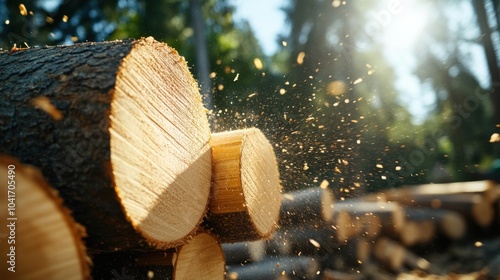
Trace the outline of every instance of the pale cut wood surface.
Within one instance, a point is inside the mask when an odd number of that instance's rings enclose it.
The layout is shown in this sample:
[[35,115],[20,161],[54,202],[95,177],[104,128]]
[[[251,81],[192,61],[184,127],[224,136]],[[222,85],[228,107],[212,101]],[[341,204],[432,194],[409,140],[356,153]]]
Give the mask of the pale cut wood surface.
[[282,204],[280,210],[280,226],[286,227],[290,226],[294,227],[298,225],[307,225],[312,226],[317,225],[328,224],[333,219],[334,203],[334,196],[331,189],[319,187],[312,187],[306,189],[285,193],[282,196]]
[[[0,278],[5,279],[35,280],[40,279],[62,280],[69,279],[90,279],[90,262],[82,239],[85,234],[85,229],[74,221],[69,212],[63,205],[56,191],[49,186],[40,172],[36,168],[22,164],[10,157],[0,155],[0,173],[2,177],[0,184],[1,189],[0,198],[2,202],[7,202],[8,193],[7,182],[9,165],[15,166],[15,196],[15,216],[8,216],[7,203],[2,203],[2,211],[0,211],[0,218],[4,224],[0,229],[0,243],[2,247],[1,253]],[[10,251],[10,246],[15,246],[15,273],[8,271],[7,255]],[[15,239],[8,239],[10,231],[5,224],[11,222],[15,222]],[[15,240],[10,245],[7,240]],[[16,218],[16,220],[6,220],[9,218]]]
[[[203,106],[196,82],[189,71],[186,61],[174,49],[149,37],[142,39],[36,48],[13,52],[0,52],[0,79],[3,83],[0,104],[0,152],[16,156],[22,161],[39,167],[50,184],[58,190],[66,206],[71,209],[76,220],[87,228],[89,235],[86,241],[89,249],[103,252],[120,250],[169,248],[186,242],[197,230],[206,212],[211,182],[211,155],[209,142],[210,134],[206,112]],[[121,238],[115,238],[118,231]]]
[[212,148],[213,180],[212,194],[209,204],[209,215],[205,225],[210,229],[224,242],[236,242],[256,240],[269,237],[274,231],[277,225],[281,200],[279,176],[278,168],[272,145],[268,141],[261,131],[255,128],[217,133],[212,134],[211,144]]
[[193,279],[206,280],[211,280],[224,279],[225,275],[225,257],[219,242],[213,235],[206,233],[201,233],[197,235],[186,244],[177,249],[177,256],[174,263],[174,279],[179,280],[189,280]]

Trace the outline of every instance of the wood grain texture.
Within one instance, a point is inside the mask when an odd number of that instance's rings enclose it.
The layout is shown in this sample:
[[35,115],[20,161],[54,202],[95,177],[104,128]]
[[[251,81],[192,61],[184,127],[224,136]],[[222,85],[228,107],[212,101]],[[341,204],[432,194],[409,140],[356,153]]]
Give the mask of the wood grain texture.
[[238,130],[212,134],[211,138],[213,170],[213,182],[212,193],[209,205],[209,214],[205,225],[219,237],[222,242],[229,243],[255,240],[269,237],[274,231],[277,225],[281,200],[279,177],[277,163],[272,146],[259,129],[253,128],[242,130]]
[[[0,182],[1,191],[0,196],[3,208],[0,212],[0,218],[5,223],[0,230],[0,242],[2,248],[0,279],[90,279],[90,260],[86,253],[86,249],[83,242],[85,234],[85,229],[74,221],[68,209],[63,206],[62,201],[55,190],[46,182],[39,170],[31,166],[23,165],[13,158],[1,155],[0,160],[0,173],[3,178]],[[8,196],[8,188],[7,184],[8,170],[14,170],[14,199],[10,203],[14,204],[14,216],[8,216],[7,206]],[[10,258],[7,254],[12,254],[11,246],[14,247],[14,263],[9,264]],[[15,272],[11,272],[6,268],[14,266]],[[9,169],[8,166],[14,166],[14,169]],[[13,228],[5,227],[12,224]],[[17,220],[7,220],[13,217]]]
[[70,46],[35,48],[22,51],[0,53],[0,136],[0,152],[14,155],[24,162],[40,167],[50,184],[58,190],[65,203],[73,212],[75,219],[87,227],[89,233],[87,244],[93,250],[110,251],[135,248],[166,248],[181,244],[194,234],[205,213],[210,189],[211,164],[208,123],[196,83],[189,71],[186,62],[175,50],[150,38],[134,41],[130,40],[98,43],[87,43]]

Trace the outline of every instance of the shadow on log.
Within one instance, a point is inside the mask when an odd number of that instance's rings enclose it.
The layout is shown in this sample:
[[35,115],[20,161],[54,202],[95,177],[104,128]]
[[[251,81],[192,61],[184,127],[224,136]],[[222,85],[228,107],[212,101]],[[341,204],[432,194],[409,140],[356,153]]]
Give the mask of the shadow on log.
[[211,181],[210,132],[206,115],[197,86],[184,59],[174,49],[149,37],[144,39],[37,48],[14,52],[0,52],[0,79],[3,84],[0,98],[0,152],[18,157],[21,161],[39,167],[51,185],[57,189],[77,221],[85,226],[89,233],[86,243],[89,248],[98,251],[112,251],[139,248],[167,248],[184,243],[195,233],[206,211]]
[[259,129],[251,128],[252,129],[238,130],[218,133],[214,133],[211,138],[213,170],[213,184],[208,216],[205,222],[205,226],[220,238],[223,243],[250,241],[270,237],[276,228],[279,217],[279,211],[281,198],[278,167],[272,146]]

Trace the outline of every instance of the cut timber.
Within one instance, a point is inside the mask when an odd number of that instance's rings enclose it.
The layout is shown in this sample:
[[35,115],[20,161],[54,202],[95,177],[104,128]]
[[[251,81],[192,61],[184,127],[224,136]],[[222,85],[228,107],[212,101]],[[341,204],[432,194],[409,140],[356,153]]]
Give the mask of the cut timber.
[[405,214],[404,209],[398,203],[390,202],[373,202],[351,201],[347,200],[345,201],[336,203],[335,207],[335,211],[343,211],[348,212],[351,217],[351,220],[367,215],[371,215],[379,217],[381,227],[383,232],[392,232],[397,233],[403,228],[405,221]]
[[479,194],[483,196],[485,200],[491,203],[497,200],[498,194],[495,188],[496,184],[494,181],[486,180],[481,181],[477,181],[457,182],[452,183],[432,184],[419,185],[407,186],[394,190],[397,192],[407,192],[421,194],[443,195],[444,194]]
[[406,214],[407,220],[412,221],[433,221],[436,225],[436,230],[439,235],[443,236],[452,240],[458,240],[464,237],[466,233],[467,227],[466,222],[463,216],[454,211],[443,209],[423,208],[406,207]]
[[406,249],[398,243],[387,238],[379,238],[374,245],[372,252],[376,260],[377,260],[384,266],[390,270],[396,272],[400,271],[403,267],[405,258]]
[[227,279],[230,280],[243,280],[268,279],[270,280],[275,279],[279,280],[298,279],[316,279],[319,268],[319,262],[313,258],[307,257],[280,257],[278,258],[270,258],[257,263],[248,264],[243,266],[228,266]]
[[438,209],[445,209],[455,211],[471,221],[472,223],[484,228],[490,226],[494,218],[494,211],[492,203],[486,200],[483,195],[471,193],[448,194],[406,193],[400,193],[396,195],[390,195],[389,198],[391,201],[395,201],[404,205],[416,207],[428,207]]
[[347,240],[356,235],[357,231],[349,213],[349,212],[342,210],[335,209],[333,212],[333,218],[332,227],[336,232],[335,236],[339,242],[347,242]]
[[[3,179],[0,180],[2,208],[0,215],[1,220],[5,223],[0,229],[0,242],[2,249],[0,279],[90,279],[90,260],[87,256],[85,247],[83,243],[84,229],[74,221],[69,212],[63,205],[56,191],[49,186],[42,176],[38,169],[22,164],[10,157],[0,155],[0,173]],[[9,271],[9,267],[15,271]]]
[[[110,279],[114,277],[122,279],[174,279],[179,280],[204,279],[208,280],[217,279],[224,280],[225,270],[225,265],[224,256],[219,242],[211,234],[205,233],[200,233],[186,243],[175,248],[162,251],[144,252],[133,251],[129,252],[124,251],[115,253],[105,253],[94,256],[95,268],[92,273],[93,279]],[[115,273],[121,274],[121,278],[116,276]]]
[[350,240],[346,243],[339,247],[333,252],[326,256],[326,260],[323,262],[325,267],[330,269],[347,271],[345,270],[356,270],[370,257],[371,253],[372,242],[364,238],[358,238]]
[[219,241],[212,235],[205,233],[201,233],[191,240],[186,245],[182,245],[177,251],[177,257],[174,264],[174,278],[177,280],[204,279],[209,280],[224,279],[225,273],[225,258]]
[[145,39],[96,43],[88,43],[66,46],[34,48],[21,51],[0,53],[0,76],[2,91],[0,100],[0,151],[19,157],[21,161],[40,167],[50,184],[57,189],[77,221],[85,226],[89,233],[87,244],[93,250],[107,251],[149,247],[166,248],[182,244],[193,235],[205,214],[211,183],[210,131],[198,88],[184,60],[174,49],[149,37]]
[[430,267],[430,264],[427,260],[416,255],[412,252],[398,243],[390,239],[386,238],[381,238],[374,244],[373,254],[375,258],[382,264],[392,271],[397,272],[401,271],[403,268],[405,266],[411,269],[419,269],[424,271],[428,271]]
[[334,199],[332,190],[330,189],[319,187],[315,187],[283,194],[282,204],[280,211],[280,226],[291,226],[293,227],[301,224],[306,225],[322,224],[329,223],[333,217],[333,206]]
[[243,130],[238,130],[213,134],[211,139],[213,171],[213,182],[212,193],[209,205],[209,213],[206,224],[224,243],[233,242],[250,241],[270,237],[277,226],[281,198],[278,167],[272,146],[259,129],[252,128]]
[[222,249],[224,253],[226,260],[226,264],[245,264],[249,262],[255,262],[259,261],[263,259],[266,253],[266,242],[262,240],[258,240],[256,241],[246,242],[230,243],[222,244]]
[[325,227],[324,228],[314,229],[294,229],[280,230],[270,239],[276,242],[275,243],[280,245],[279,252],[283,255],[295,255],[302,256],[300,255],[314,256],[318,254],[323,255],[331,254],[338,250],[339,244],[334,236],[334,229]]

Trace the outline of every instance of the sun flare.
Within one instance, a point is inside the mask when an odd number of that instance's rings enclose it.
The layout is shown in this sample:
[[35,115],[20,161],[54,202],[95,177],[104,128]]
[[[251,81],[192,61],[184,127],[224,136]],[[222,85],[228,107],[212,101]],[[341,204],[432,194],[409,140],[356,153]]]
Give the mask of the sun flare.
[[[392,13],[386,18],[387,23],[385,28],[382,29],[381,39],[384,45],[390,45],[398,49],[407,49],[412,47],[417,41],[424,31],[426,24],[428,13],[425,2],[417,1],[387,1],[390,2],[401,2],[399,9],[394,11],[398,13]],[[390,13],[390,10],[386,12]]]

